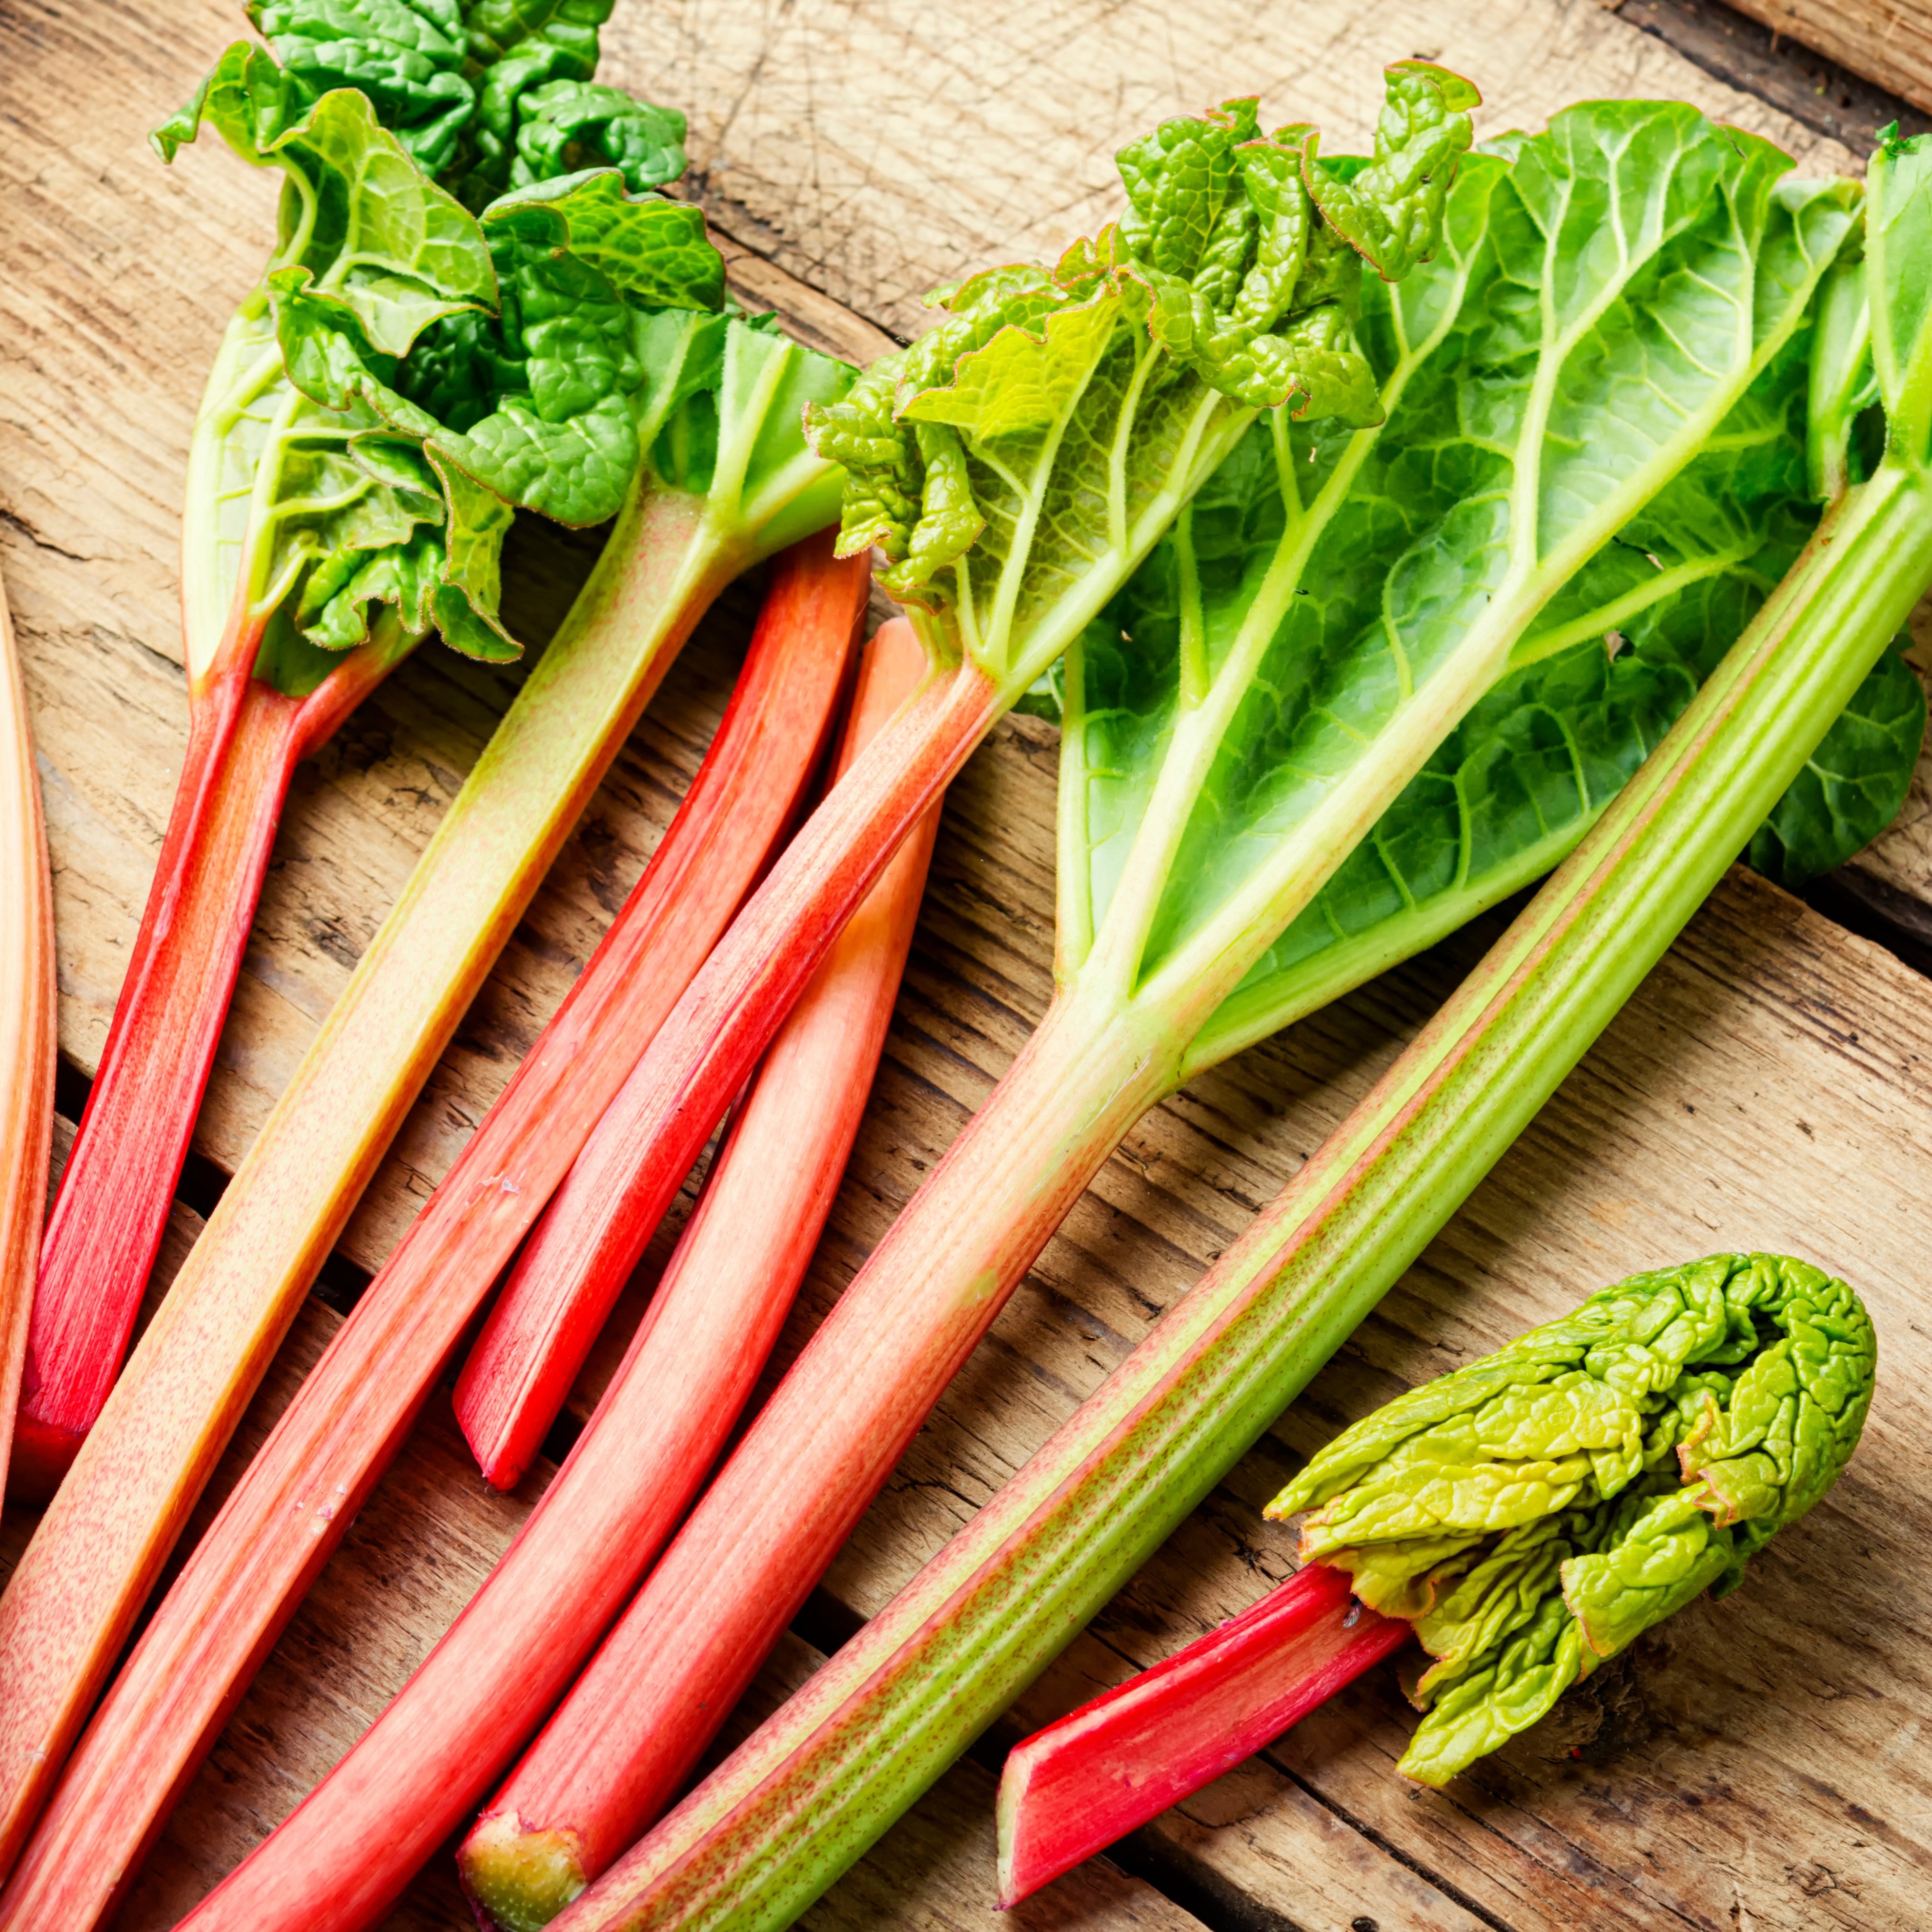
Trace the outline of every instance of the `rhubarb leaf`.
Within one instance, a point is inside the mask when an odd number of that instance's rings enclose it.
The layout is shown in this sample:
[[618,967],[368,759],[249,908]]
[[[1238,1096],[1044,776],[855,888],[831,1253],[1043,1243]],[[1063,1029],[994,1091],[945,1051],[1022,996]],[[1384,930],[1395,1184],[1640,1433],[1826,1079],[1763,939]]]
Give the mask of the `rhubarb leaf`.
[[1331,169],[1321,165],[1315,130],[1300,143],[1305,184],[1325,221],[1390,280],[1400,279],[1432,251],[1455,161],[1468,139],[1461,121],[1480,100],[1474,89],[1458,76],[1430,63],[1418,60],[1397,63],[1389,70],[1390,84],[1378,128],[1374,159],[1366,168]]
[[1894,127],[1883,136],[1868,170],[1865,237],[1872,362],[1892,447],[1917,468],[1932,464],[1932,265],[1924,239],[1932,230],[1932,137],[1899,140]]
[[[1210,1065],[1276,1030],[1436,941],[1551,870],[1573,848],[1668,729],[1796,553],[1795,543],[1776,537],[1748,564],[1688,585],[1604,636],[1507,676],[1479,700],[1197,1038],[1190,1064]],[[1792,890],[1847,860],[1892,822],[1906,797],[1924,732],[1923,688],[1895,652],[1875,668],[1744,855],[1752,868]]]
[[156,145],[167,160],[208,121],[242,158],[258,166],[277,166],[285,174],[278,242],[270,270],[296,267],[307,270],[316,287],[349,305],[378,351],[400,356],[430,322],[463,309],[494,307],[498,290],[475,220],[425,176],[395,136],[381,128],[368,98],[350,88],[337,89],[308,106],[304,90],[261,49],[238,42],[228,50],[189,105],[154,134]]
[[1304,1512],[1301,1556],[1344,1570],[1371,1608],[1411,1619],[1432,1660],[1412,1693],[1426,1714],[1400,1768],[1425,1782],[1439,1784],[1544,1714],[1567,1687],[1705,1589],[1735,1588],[1748,1558],[1828,1490],[1855,1447],[1872,1394],[1876,1346],[1869,1317],[1850,1288],[1801,1262],[1762,1255],[1718,1256],[1624,1280],[1488,1358],[1400,1397],[1338,1436],[1268,1508],[1277,1519]]
[[1897,651],[1886,652],[1747,848],[1746,860],[1756,871],[1792,890],[1852,857],[1892,822],[1906,800],[1924,738],[1927,710],[1924,688]]
[[1812,492],[1822,501],[1829,501],[1853,480],[1858,430],[1878,400],[1877,382],[1871,359],[1870,317],[1862,247],[1849,242],[1820,292],[1811,362],[1809,410],[1808,456]]
[[604,165],[616,168],[631,190],[639,192],[675,181],[684,172],[686,120],[681,113],[640,101],[617,89],[579,80],[560,80],[533,88],[521,100],[508,185],[515,188]]
[[[1367,427],[1276,414],[1253,429],[1196,496],[1107,614],[1069,650],[1062,770],[1061,973],[1087,961],[1130,994],[1200,999],[1238,960],[1248,982],[1206,1024],[1188,1064],[1217,1059],[1536,875],[1580,836],[1774,582],[1805,505],[1803,442],[1808,301],[1856,216],[1850,184],[1790,183],[1787,157],[1678,105],[1616,102],[1569,109],[1543,134],[1466,160],[1445,203],[1438,254],[1397,285],[1364,280],[1356,335],[1378,380],[1384,421]],[[1643,643],[1619,671],[1606,644]]]
[[368,98],[381,124],[389,129],[424,172],[434,176],[447,164],[475,108],[475,91],[465,72],[466,46],[459,0],[252,0],[248,13],[304,106],[337,88],[358,89]]
[[723,302],[723,268],[697,209],[652,195],[629,196],[617,172],[606,169],[535,185],[493,203],[483,218],[502,291],[499,314],[454,317],[430,334],[397,375],[402,394],[443,421],[425,432],[438,458],[512,502],[570,524],[595,524],[616,514],[640,458],[639,423],[664,371],[654,366],[646,318],[658,310],[716,310]]
[[611,11],[609,0],[251,0],[248,11],[286,76],[293,118],[331,89],[358,89],[418,165],[477,212],[506,190],[599,166],[616,166],[634,191],[662,185],[684,171],[684,117],[592,82],[599,55],[598,29]]
[[[913,608],[929,650],[946,662],[966,653],[1016,698],[1094,614],[1261,408],[1286,404],[1302,418],[1360,420],[1376,406],[1370,371],[1350,328],[1361,260],[1318,215],[1304,178],[1304,128],[1262,140],[1252,100],[1164,124],[1119,156],[1130,208],[1124,223],[1069,249],[1053,270],[1023,266],[991,270],[928,298],[943,320],[907,349],[872,366],[838,406],[812,414],[814,446],[848,470],[842,541],[848,555],[876,543],[888,557],[885,586]],[[1412,101],[1378,129],[1376,156],[1354,177],[1414,253],[1432,238],[1433,209],[1469,136],[1468,84],[1406,68],[1390,72],[1390,92]]]
[[278,244],[262,281],[231,322],[196,423],[184,519],[186,634],[191,679],[208,674],[241,596],[245,625],[261,629],[257,672],[292,695],[314,689],[340,652],[367,641],[371,604],[393,607],[398,628],[385,635],[406,650],[436,623],[458,649],[494,658],[516,655],[496,615],[496,560],[508,513],[433,466],[422,446],[436,423],[420,412],[403,421],[381,406],[398,362],[428,331],[494,306],[499,289],[487,246],[475,220],[425,176],[360,92],[337,88],[310,101],[305,87],[257,46],[230,47],[190,105],[155,136],[167,158],[209,122],[245,160],[284,172]]

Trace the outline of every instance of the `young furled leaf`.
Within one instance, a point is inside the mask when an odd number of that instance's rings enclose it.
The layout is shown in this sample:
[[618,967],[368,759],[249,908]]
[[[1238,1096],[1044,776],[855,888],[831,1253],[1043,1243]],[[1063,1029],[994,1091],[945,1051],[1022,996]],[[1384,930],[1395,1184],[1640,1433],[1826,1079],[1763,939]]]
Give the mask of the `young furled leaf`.
[[1409,1619],[1432,1661],[1411,1692],[1425,1714],[1399,1768],[1426,1784],[1440,1784],[1544,1715],[1564,1690],[1696,1595],[1736,1588],[1750,1556],[1811,1508],[1835,1480],[1856,1445],[1873,1392],[1876,1346],[1869,1316],[1850,1288],[1800,1261],[1760,1255],[1719,1256],[1616,1283],[1492,1355],[1402,1396],[1338,1436],[1268,1508],[1277,1520],[1312,1510],[1302,1526],[1300,1557],[1348,1572],[1357,1597],[1381,1614]]

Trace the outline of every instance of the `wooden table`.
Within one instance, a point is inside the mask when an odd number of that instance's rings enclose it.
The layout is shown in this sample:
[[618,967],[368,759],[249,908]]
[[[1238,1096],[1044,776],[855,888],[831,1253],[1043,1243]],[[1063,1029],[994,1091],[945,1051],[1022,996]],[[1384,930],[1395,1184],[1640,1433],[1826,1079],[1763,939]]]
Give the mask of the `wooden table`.
[[[1030,1696],[1018,1722],[1034,1723],[1251,1602],[1289,1563],[1288,1540],[1258,1510],[1298,1456],[1373,1403],[1646,1265],[1724,1247],[1787,1247],[1844,1274],[1867,1294],[1884,1337],[1879,1399],[1859,1456],[1833,1496],[1723,1604],[1699,1604],[1600,1674],[1540,1726],[1444,1792],[1408,1787],[1391,1772],[1406,1728],[1393,1682],[1378,1678],[1014,1916],[1031,1927],[1297,1928],[1297,1932],[1910,1932],[1932,1924],[1932,987],[1889,953],[1750,875],[1733,875],[1519,1146],[1310,1392]],[[608,34],[608,77],[690,112],[694,190],[730,255],[739,293],[856,358],[918,326],[921,290],[1003,257],[1051,252],[1117,205],[1109,154],[1164,114],[1258,92],[1278,118],[1310,118],[1339,146],[1362,137],[1382,60],[1417,52],[1475,76],[1489,97],[1484,124],[1534,124],[1565,100],[1590,94],[1674,94],[1782,140],[1816,170],[1857,159],[1589,0],[624,0]],[[171,796],[184,736],[175,562],[180,478],[194,403],[218,330],[254,276],[274,185],[205,142],[172,171],[142,138],[187,93],[237,25],[225,6],[187,0],[0,0],[0,558],[16,601],[47,800],[59,920],[62,1045],[71,1088],[96,1062]],[[1340,1118],[1477,952],[1492,922],[1198,1082],[1130,1136],[1040,1263],[847,1549],[754,1700],[768,1702],[883,1601],[1145,1332]],[[284,1640],[183,1804],[123,1922],[146,1929],[171,1920],[284,1814],[369,1720],[447,1624],[527,1508],[484,1492],[454,1438],[446,1398],[411,1442]],[[791,1353],[1018,1048],[1048,986],[1054,734],[1015,719],[1001,727],[955,787],[905,988],[866,1126],[798,1315],[780,1352]],[[301,773],[183,1190],[203,1206],[248,1144],[497,716],[514,680],[426,649]],[[620,758],[369,1193],[223,1472],[224,1482],[332,1330],[528,1045],[640,870],[694,770],[747,628],[747,595],[728,598]],[[968,1760],[809,1916],[820,1926],[991,1927],[991,1773]],[[1916,791],[1904,821],[1847,876],[1843,898],[1932,932],[1932,802]],[[542,536],[519,538],[512,617],[540,638],[581,574],[589,550]],[[394,1922],[453,1928],[464,1922],[446,1860],[423,1876]],[[157,1292],[192,1238],[184,1204]],[[16,1554],[32,1522],[9,1514],[0,1541]]]

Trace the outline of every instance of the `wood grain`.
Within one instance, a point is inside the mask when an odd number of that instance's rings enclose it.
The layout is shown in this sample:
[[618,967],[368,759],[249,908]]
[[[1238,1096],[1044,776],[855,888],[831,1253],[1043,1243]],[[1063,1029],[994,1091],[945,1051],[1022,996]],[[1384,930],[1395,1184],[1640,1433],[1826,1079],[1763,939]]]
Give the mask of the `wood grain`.
[[[1042,1897],[1040,1925],[1191,1924],[1148,1874],[1218,1925],[1522,1932],[1561,1927],[1920,1928],[1932,1832],[1919,1742],[1932,1714],[1924,1667],[1924,1336],[1914,1264],[1924,1250],[1932,998],[1923,981],[1766,886],[1736,876],[1494,1178],[1302,1402],[1032,1696],[1027,1721],[1065,1706],[1250,1601],[1286,1568],[1286,1544],[1258,1512],[1297,1456],[1396,1388],[1475,1354],[1628,1268],[1723,1245],[1788,1245],[1846,1272],[1874,1300],[1888,1355],[1868,1444],[1837,1494],[1726,1604],[1698,1606],[1471,1779],[1416,1797],[1390,1774],[1404,1726],[1390,1685],[1376,1682],[1140,1834],[1133,1880],[1104,1865]],[[1215,0],[1179,8],[1088,0],[624,0],[607,77],[691,109],[695,191],[721,234],[740,292],[821,346],[860,358],[920,326],[920,291],[994,259],[1044,253],[1117,210],[1110,151],[1159,116],[1241,92],[1360,141],[1384,58],[1426,52],[1478,78],[1490,128],[1531,123],[1586,94],[1678,94],[1783,140],[1816,171],[1849,158],[1588,0],[1303,0],[1291,13]],[[272,185],[210,146],[161,169],[142,134],[184,96],[237,22],[214,1],[1,0],[0,556],[15,590],[57,870],[63,1052],[82,1071],[96,1058],[163,826],[184,734],[173,546],[186,437],[210,344],[258,264]],[[1466,937],[1204,1079],[1143,1123],[1080,1204],[834,1569],[831,1601],[865,1616],[1000,1481],[1242,1227],[1446,991],[1477,943]],[[146,1932],[206,1888],[332,1763],[454,1615],[528,1504],[490,1498],[461,1460],[439,1403],[322,1577],[178,1812],[129,1915]],[[782,1359],[789,1358],[1043,1010],[1052,937],[1053,734],[1019,719],[1003,726],[953,790],[905,992],[855,1159]],[[238,1159],[507,701],[514,678],[430,648],[399,674],[300,778],[196,1142],[222,1168]],[[748,588],[695,640],[604,788],[426,1094],[344,1242],[351,1260],[376,1266],[566,988],[655,844],[717,720],[752,607]],[[990,1925],[986,1771],[964,1765],[818,1910],[818,1924]],[[595,543],[520,532],[511,561],[519,634],[547,636]],[[1932,789],[1864,864],[1906,900],[1932,908]],[[313,1304],[290,1341],[222,1480],[312,1360],[336,1317]],[[440,1861],[395,1922],[453,1928],[463,1922]],[[762,1687],[770,1698],[812,1661],[794,1646]]]
[[1932,6],[1924,0],[1732,0],[1739,10],[1772,28],[1775,34],[1800,41],[1918,106],[1932,110]]

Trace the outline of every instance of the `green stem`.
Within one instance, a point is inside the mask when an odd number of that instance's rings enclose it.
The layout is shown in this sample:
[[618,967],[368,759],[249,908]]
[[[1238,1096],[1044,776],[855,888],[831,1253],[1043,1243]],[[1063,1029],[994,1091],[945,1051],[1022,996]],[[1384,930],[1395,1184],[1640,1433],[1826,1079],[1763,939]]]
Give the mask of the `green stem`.
[[1834,508],[1794,569],[1650,760],[1463,987],[1245,1236],[985,1509],[784,1708],[556,1922],[557,1932],[711,1928],[746,1932],[785,1925],[856,1859],[1052,1658],[1222,1478],[1442,1227],[1634,991],[1798,772],[1932,579],[1932,478],[1895,461]]

